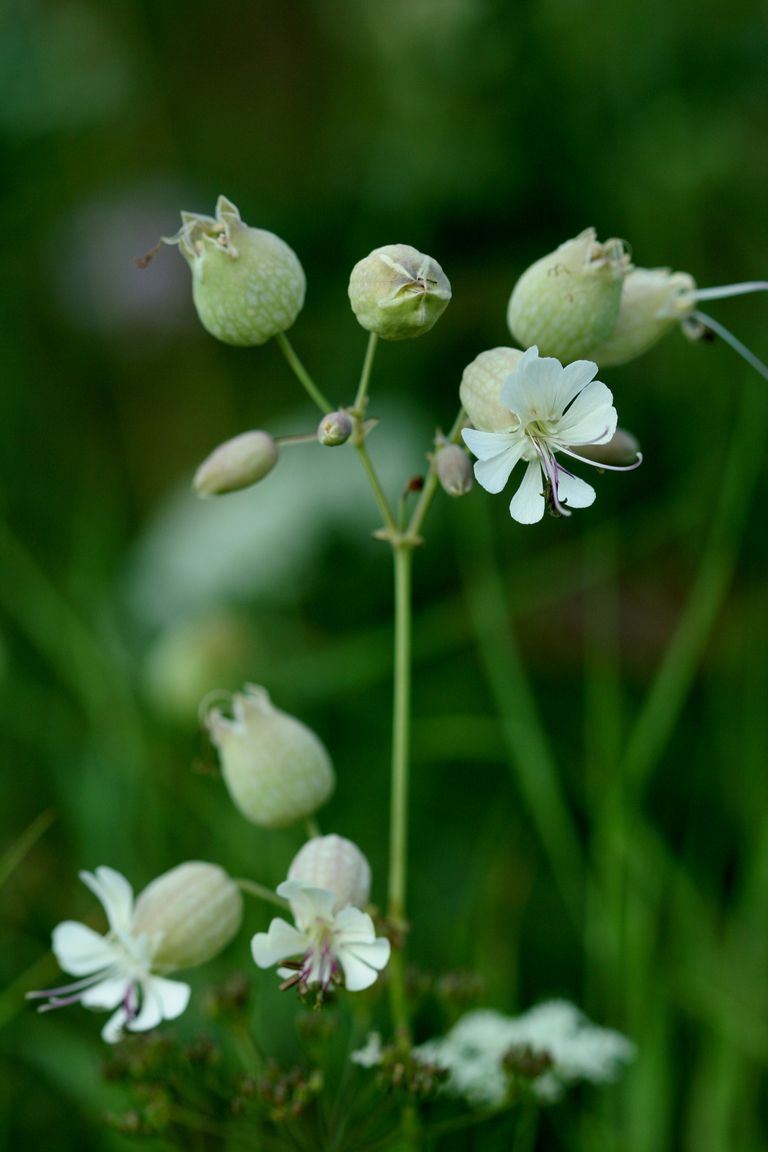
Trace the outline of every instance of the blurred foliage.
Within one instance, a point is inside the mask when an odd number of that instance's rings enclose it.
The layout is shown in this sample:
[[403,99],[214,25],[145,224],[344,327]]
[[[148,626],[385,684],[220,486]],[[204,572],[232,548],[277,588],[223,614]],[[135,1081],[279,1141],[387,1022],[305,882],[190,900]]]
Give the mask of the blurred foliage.
[[[373,506],[350,453],[298,447],[259,489],[207,507],[181,494],[198,462],[220,441],[250,426],[309,431],[317,421],[273,345],[250,352],[215,344],[195,322],[184,262],[166,250],[142,273],[132,261],[175,230],[180,207],[210,212],[219,191],[234,198],[248,221],[279,233],[299,252],[309,280],[307,303],[291,337],[333,400],[350,402],[366,342],[345,300],[349,268],[374,246],[403,240],[435,255],[453,281],[454,302],[424,340],[379,349],[371,411],[383,418],[370,443],[392,493],[422,467],[434,425],[453,421],[461,368],[482,349],[508,342],[503,316],[510,287],[529,262],[587,226],[629,239],[637,263],[688,269],[704,286],[767,275],[768,107],[766,5],[737,0],[545,0],[233,1],[221,7],[195,0],[8,0],[0,16],[0,164],[5,242],[0,250],[3,391],[0,395],[0,708],[5,756],[1,1050],[5,1146],[106,1152],[133,1146],[99,1120],[122,1105],[102,1079],[97,1020],[81,1010],[40,1018],[23,1006],[24,990],[56,982],[48,935],[58,920],[91,914],[76,871],[108,862],[140,886],[179,861],[203,856],[268,884],[280,881],[300,835],[256,832],[225,799],[194,715],[197,694],[252,678],[323,734],[335,757],[340,785],[321,822],[362,842],[374,865],[375,899],[384,899],[390,687],[390,573]],[[565,995],[637,1041],[641,1055],[623,1084],[547,1113],[537,1147],[575,1152],[757,1152],[768,1143],[768,1118],[759,1091],[768,1056],[768,867],[766,538],[761,529],[766,389],[724,346],[689,346],[676,333],[638,362],[606,373],[623,423],[641,439],[647,462],[635,475],[600,479],[597,505],[571,520],[522,529],[483,491],[434,511],[417,568],[411,955],[423,967],[472,967],[487,981],[487,1002],[511,1012],[549,994]],[[765,297],[713,304],[712,310],[766,359]],[[243,963],[248,933],[267,923],[268,911],[252,906],[244,934],[196,988]],[[502,1147],[480,1131],[445,1147]],[[261,1003],[277,996],[268,979],[253,975]]]

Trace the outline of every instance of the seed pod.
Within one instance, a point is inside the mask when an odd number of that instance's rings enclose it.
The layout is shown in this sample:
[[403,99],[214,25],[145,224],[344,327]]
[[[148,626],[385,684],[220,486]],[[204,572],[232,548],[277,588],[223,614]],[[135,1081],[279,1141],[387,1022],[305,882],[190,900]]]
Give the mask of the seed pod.
[[397,340],[420,336],[430,330],[445,309],[451,297],[450,283],[436,260],[407,245],[396,244],[378,248],[356,264],[351,273],[348,291],[352,309],[362,327],[386,339]]
[[481,353],[465,368],[460,385],[460,400],[473,426],[478,429],[492,431],[505,431],[517,426],[517,418],[500,400],[501,390],[506,379],[516,367],[523,354],[519,349],[499,347]]
[[591,358],[591,351],[608,338],[618,319],[622,284],[630,266],[622,241],[615,238],[599,244],[594,228],[589,228],[528,268],[515,285],[509,303],[507,317],[511,333],[524,348],[537,345],[541,355],[555,357],[565,364],[580,358]]
[[287,880],[298,880],[335,893],[336,897],[334,912],[349,905],[364,909],[370,897],[371,873],[368,861],[359,848],[352,842],[335,834],[312,838],[301,848],[289,867]]
[[442,488],[449,496],[457,497],[467,494],[473,486],[474,480],[472,465],[465,449],[456,444],[447,443],[439,447],[436,455],[435,466],[438,478]]
[[201,323],[212,335],[228,344],[239,346],[259,345],[292,326],[303,305],[306,283],[302,267],[295,253],[284,241],[269,231],[249,227],[241,220],[238,208],[221,195],[216,203],[215,217],[182,211],[182,229],[166,243],[177,244],[191,268],[193,277],[193,298]]
[[271,472],[278,460],[278,448],[273,438],[265,431],[250,431],[241,434],[219,445],[203,462],[197,469],[192,486],[199,496],[221,495],[248,487],[258,482]]
[[315,733],[300,721],[274,707],[265,689],[248,684],[242,693],[235,694],[232,701],[233,718],[225,717],[217,707],[209,711],[205,721],[212,740],[218,750],[223,777],[234,803],[248,820],[262,827],[275,828],[285,827],[310,815],[329,798],[335,783],[333,768],[327,751]]
[[666,268],[649,269],[635,268],[628,273],[623,284],[618,318],[608,338],[590,353],[590,357],[601,367],[623,364],[637,357],[649,349],[675,325],[685,321],[695,307],[696,283],[688,273],[672,271]]
[[193,967],[204,963],[222,951],[238,931],[242,917],[242,897],[234,881],[217,865],[195,861],[179,865],[151,882],[138,898],[134,909],[133,930],[159,939],[152,959],[155,969],[169,971]]

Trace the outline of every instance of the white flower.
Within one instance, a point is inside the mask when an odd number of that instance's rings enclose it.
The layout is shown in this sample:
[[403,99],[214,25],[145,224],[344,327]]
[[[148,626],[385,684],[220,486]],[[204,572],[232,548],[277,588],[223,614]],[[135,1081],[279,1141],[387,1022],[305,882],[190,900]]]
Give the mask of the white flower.
[[28,994],[30,998],[46,997],[49,1001],[38,1010],[46,1011],[80,1001],[85,1007],[115,1010],[102,1031],[102,1037],[111,1044],[120,1039],[124,1030],[141,1031],[152,1029],[164,1019],[175,1019],[186,1009],[190,994],[190,987],[182,982],[170,980],[153,973],[153,957],[162,940],[162,933],[150,934],[136,931],[134,925],[134,901],[132,887],[122,875],[108,867],[98,867],[95,873],[81,872],[80,877],[102,903],[109,922],[109,932],[103,937],[82,923],[67,921],[59,924],[53,932],[53,951],[60,966],[66,973],[82,978],[67,986]]
[[379,1066],[382,1061],[382,1057],[383,1049],[381,1035],[377,1032],[372,1032],[367,1035],[366,1041],[363,1047],[351,1053],[350,1058],[351,1061],[361,1067],[368,1068]]
[[333,983],[344,983],[349,991],[359,991],[372,985],[389,960],[390,944],[387,939],[376,937],[373,923],[369,915],[350,905],[334,913],[336,896],[334,892],[312,886],[300,881],[288,880],[277,888],[277,894],[289,901],[296,923],[295,927],[278,918],[272,920],[268,933],[257,933],[252,940],[252,957],[261,969],[301,955],[301,962],[277,970],[285,979],[283,989],[297,984],[301,992],[311,985],[317,985],[322,993]]
[[447,1036],[427,1042],[414,1050],[414,1055],[424,1062],[433,1063],[448,1069],[450,1076],[446,1086],[448,1091],[478,1106],[499,1107],[508,1096],[509,1078],[504,1066],[504,1058],[511,1049],[526,1046],[549,1057],[552,1062],[549,1068],[532,1081],[532,1091],[543,1101],[557,1100],[566,1084],[581,1079],[596,1083],[611,1081],[635,1053],[634,1045],[620,1033],[594,1026],[577,1007],[565,1001],[552,1001],[537,1006],[521,1016],[512,1019],[492,1010],[477,1010],[463,1016]]
[[560,452],[595,466],[595,462],[579,455],[575,450],[579,445],[607,443],[616,431],[617,417],[610,390],[595,378],[598,366],[590,361],[578,360],[565,367],[555,358],[541,358],[535,345],[525,352],[503,382],[498,399],[509,415],[504,427],[482,428],[482,421],[488,409],[479,405],[477,414],[473,414],[473,396],[462,390],[462,399],[470,417],[479,427],[464,430],[461,435],[476,457],[475,475],[479,484],[494,494],[503,490],[518,460],[527,461],[527,467],[520,485],[510,504],[510,515],[520,523],[535,523],[542,519],[547,504],[555,514],[570,515],[569,509],[590,506],[595,498],[595,490],[557,462],[556,453]]

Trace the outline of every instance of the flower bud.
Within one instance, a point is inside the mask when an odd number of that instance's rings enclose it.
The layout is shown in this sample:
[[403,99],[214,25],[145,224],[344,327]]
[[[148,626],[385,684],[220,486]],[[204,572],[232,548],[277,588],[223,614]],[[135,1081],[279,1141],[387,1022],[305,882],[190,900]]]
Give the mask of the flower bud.
[[310,839],[300,850],[289,867],[287,880],[297,880],[335,893],[334,913],[349,904],[364,910],[370,897],[371,871],[367,859],[354,843],[335,834]]
[[687,318],[694,309],[696,284],[688,273],[672,272],[666,268],[649,269],[635,268],[630,271],[624,280],[617,322],[607,339],[590,353],[590,357],[601,367],[623,364],[639,356],[651,347],[674,326]]
[[222,951],[238,931],[242,917],[242,898],[238,887],[222,868],[213,864],[195,861],[179,865],[150,883],[137,899],[132,924],[134,931],[158,939],[153,952],[153,968],[168,971],[193,967],[204,963]]
[[436,260],[407,245],[395,244],[379,248],[355,265],[351,274],[348,291],[352,309],[362,327],[386,339],[397,340],[420,336],[430,330],[445,309],[451,297],[450,283]]
[[639,451],[639,444],[637,440],[632,434],[618,427],[611,439],[605,443],[573,446],[574,453],[598,464],[603,464],[611,466],[625,466],[633,463],[638,459]]
[[591,358],[592,350],[608,338],[618,318],[622,284],[630,265],[621,240],[612,239],[600,244],[592,227],[527,268],[514,287],[509,303],[507,317],[511,333],[524,348],[537,345],[541,355],[555,357],[565,364],[580,358]]
[[473,486],[474,482],[473,468],[466,451],[460,445],[447,443],[438,448],[435,463],[436,472],[442,488],[449,496],[458,497],[467,494]]
[[264,688],[247,685],[242,693],[235,694],[232,703],[234,718],[225,717],[216,707],[207,714],[206,722],[211,738],[219,753],[223,777],[234,803],[248,820],[262,827],[275,828],[285,827],[311,814],[329,798],[335,783],[333,768],[327,751],[317,736],[299,720],[275,708]]
[[276,443],[268,433],[261,431],[250,431],[241,434],[219,445],[203,462],[197,469],[192,486],[199,496],[211,496],[225,494],[251,486],[268,475],[277,463],[278,451]]
[[352,419],[347,412],[342,410],[329,413],[322,418],[318,426],[317,435],[318,441],[325,446],[338,446],[344,444],[352,434],[354,426]]
[[178,234],[165,242],[178,244],[192,271],[194,303],[203,326],[215,337],[230,345],[243,346],[259,345],[291,327],[303,305],[306,282],[302,267],[295,253],[285,242],[271,232],[249,227],[241,220],[238,209],[225,197],[219,196],[214,217],[182,211],[182,227]]
[[516,418],[500,400],[501,390],[506,379],[516,367],[523,354],[519,349],[499,347],[481,353],[465,368],[460,385],[460,400],[473,426],[478,429],[492,431],[504,431],[515,427]]

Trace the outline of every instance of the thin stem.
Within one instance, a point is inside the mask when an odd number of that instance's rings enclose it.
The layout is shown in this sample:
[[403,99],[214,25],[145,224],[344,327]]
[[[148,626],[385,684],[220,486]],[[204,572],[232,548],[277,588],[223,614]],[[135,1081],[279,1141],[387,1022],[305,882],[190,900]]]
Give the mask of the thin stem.
[[395,624],[393,722],[389,894],[388,914],[394,921],[402,923],[405,919],[407,871],[407,817],[409,773],[410,713],[411,605],[412,550],[407,544],[394,547],[395,607]]
[[316,385],[295,352],[285,333],[278,333],[276,339],[289,365],[298,379],[318,408],[325,414],[333,410],[333,406],[325,397]]
[[305,828],[309,839],[319,838],[321,836],[321,832],[319,824],[316,818],[312,816],[308,816],[305,820]]
[[362,419],[367,401],[367,393],[378,340],[377,334],[372,332],[369,337],[367,348],[357,392],[354,403],[353,412]]
[[390,537],[394,539],[398,534],[398,529],[396,521],[369,454],[364,440],[362,436],[355,438],[355,446],[359,457],[372,489],[378,507],[384,522],[386,530]]
[[271,890],[257,882],[242,878],[237,878],[235,882],[241,891],[285,910],[289,908],[288,902]]
[[[438,486],[438,477],[434,460],[411,517],[406,536],[414,543],[418,542],[422,526]],[[461,430],[464,426],[466,418],[465,411],[461,407],[446,440],[450,443],[458,443]]]

